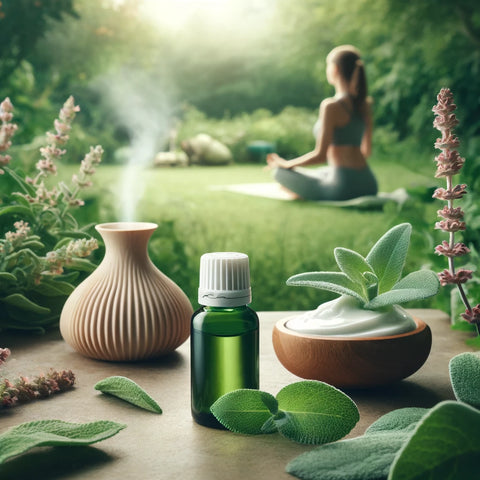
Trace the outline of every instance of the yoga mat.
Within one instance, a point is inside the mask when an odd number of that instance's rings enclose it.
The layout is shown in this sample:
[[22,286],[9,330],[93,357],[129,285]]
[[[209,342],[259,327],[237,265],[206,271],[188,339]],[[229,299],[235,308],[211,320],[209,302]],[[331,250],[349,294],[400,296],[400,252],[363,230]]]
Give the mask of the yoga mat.
[[[225,185],[215,185],[210,187],[211,190],[228,191],[235,193],[252,196],[288,201],[294,200],[291,194],[283,189],[278,183],[272,182],[266,183],[252,183]],[[330,201],[324,200],[315,202],[323,205],[341,207],[351,207],[368,208],[379,207],[388,202],[392,201],[399,204],[403,204],[408,199],[408,193],[403,187],[390,192],[380,192],[376,195],[364,196],[342,201]]]

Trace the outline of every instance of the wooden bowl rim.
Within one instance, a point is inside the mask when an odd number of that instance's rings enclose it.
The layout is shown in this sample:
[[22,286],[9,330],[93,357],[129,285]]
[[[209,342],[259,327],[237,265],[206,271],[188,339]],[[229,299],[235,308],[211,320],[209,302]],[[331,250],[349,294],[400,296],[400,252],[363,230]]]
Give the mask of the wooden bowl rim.
[[400,334],[385,336],[367,337],[345,336],[337,336],[331,335],[331,336],[308,334],[297,332],[286,327],[286,323],[290,320],[297,317],[295,316],[290,316],[280,320],[275,324],[274,329],[277,329],[279,333],[298,337],[306,339],[315,340],[325,342],[342,342],[346,341],[351,342],[360,342],[373,341],[390,340],[413,336],[422,333],[425,329],[429,328],[425,322],[414,316],[412,317],[418,327],[411,331]]

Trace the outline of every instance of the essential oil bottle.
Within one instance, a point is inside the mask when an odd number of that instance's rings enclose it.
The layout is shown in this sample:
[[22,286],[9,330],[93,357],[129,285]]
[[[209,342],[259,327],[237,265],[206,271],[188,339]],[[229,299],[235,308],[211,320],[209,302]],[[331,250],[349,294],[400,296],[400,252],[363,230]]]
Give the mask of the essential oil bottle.
[[191,325],[191,407],[193,419],[201,425],[216,428],[223,428],[210,411],[211,405],[221,396],[231,391],[242,388],[259,389],[259,345],[258,316],[248,305],[251,301],[250,277],[248,256],[242,253],[232,252],[215,252],[202,255],[200,262],[200,278],[198,294],[198,300],[201,307],[193,315]]

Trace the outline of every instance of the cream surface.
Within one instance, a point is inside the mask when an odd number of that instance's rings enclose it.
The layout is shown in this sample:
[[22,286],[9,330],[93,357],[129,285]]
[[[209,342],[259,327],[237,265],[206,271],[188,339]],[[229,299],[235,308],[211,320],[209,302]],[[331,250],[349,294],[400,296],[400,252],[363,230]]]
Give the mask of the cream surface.
[[375,337],[395,335],[405,333],[415,329],[416,325],[412,317],[402,307],[395,305],[388,312],[359,309],[357,301],[353,297],[342,296],[334,300],[320,305],[317,309],[288,320],[285,326],[290,329],[299,333],[324,336]]

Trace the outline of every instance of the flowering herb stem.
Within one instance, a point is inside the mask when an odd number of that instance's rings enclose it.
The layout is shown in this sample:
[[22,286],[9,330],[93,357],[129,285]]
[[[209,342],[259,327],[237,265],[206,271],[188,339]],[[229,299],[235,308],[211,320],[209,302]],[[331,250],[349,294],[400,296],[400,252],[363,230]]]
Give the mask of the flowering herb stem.
[[441,152],[435,159],[437,166],[435,178],[444,177],[446,181],[446,190],[440,187],[434,192],[433,197],[447,202],[447,206],[437,212],[442,220],[436,223],[436,228],[448,233],[449,242],[445,241],[434,249],[437,254],[446,256],[448,260],[448,269],[438,274],[442,286],[452,284],[456,285],[465,308],[462,318],[476,326],[477,332],[480,336],[480,303],[472,308],[463,286],[472,276],[473,271],[461,268],[456,269],[454,258],[467,254],[471,251],[462,243],[455,243],[455,232],[465,230],[466,226],[463,220],[464,214],[462,208],[454,208],[454,200],[462,198],[466,193],[466,184],[453,186],[453,176],[459,173],[464,163],[464,159],[459,156],[457,149],[460,143],[454,132],[454,128],[459,124],[454,112],[456,108],[451,91],[446,88],[440,90],[437,99],[437,103],[432,109],[435,115],[434,127],[441,132],[441,138],[436,140],[435,145]]

